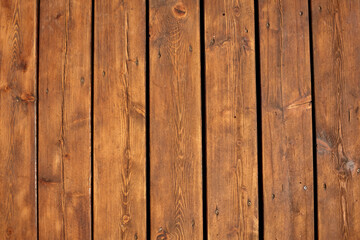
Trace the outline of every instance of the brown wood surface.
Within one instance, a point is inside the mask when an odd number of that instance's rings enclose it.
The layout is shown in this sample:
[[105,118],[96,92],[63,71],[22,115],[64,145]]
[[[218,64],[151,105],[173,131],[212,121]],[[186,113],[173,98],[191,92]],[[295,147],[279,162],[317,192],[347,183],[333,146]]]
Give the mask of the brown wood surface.
[[95,6],[94,98],[94,239],[146,239],[146,179],[145,175],[146,165],[145,124],[145,65],[146,21],[145,0],[128,0],[122,1],[113,0],[109,1],[96,1]]
[[319,221],[319,239],[358,239],[360,234],[360,160],[359,156],[360,146],[360,111],[360,70],[359,66],[360,56],[360,2],[355,0],[335,0],[331,1],[319,0],[312,0],[314,63],[315,97],[317,149],[318,197]]
[[35,165],[36,160],[35,145],[35,131],[36,79],[36,57],[37,1],[33,0],[1,0],[0,5],[0,239],[36,239],[37,234],[36,223],[36,210]]
[[[358,239],[360,235],[360,157],[360,86],[360,2],[355,0],[152,0],[0,0],[0,239],[157,239],[201,240],[250,239],[304,240]],[[313,157],[314,147],[315,133],[317,155]],[[314,194],[314,176],[318,186]]]
[[250,0],[235,1],[229,0],[223,1],[217,0],[215,1],[205,1],[205,43],[206,65],[206,91],[207,163],[208,239],[258,239],[258,191],[257,134],[256,101],[255,54],[254,1]]
[[297,0],[285,0],[281,1],[265,0],[259,0],[260,51],[262,114],[263,175],[264,223],[264,233],[265,239],[314,239],[313,168],[311,92],[311,75],[309,41],[309,29],[308,6],[307,1]]
[[91,0],[64,0],[58,1],[42,0],[40,4],[39,59],[39,98],[38,173],[39,223],[39,239],[91,239],[91,140],[90,136],[91,126],[91,24]]
[[151,239],[202,239],[203,235],[202,200],[201,108],[200,43],[199,1],[193,0],[175,1],[150,0],[150,135],[150,183]]

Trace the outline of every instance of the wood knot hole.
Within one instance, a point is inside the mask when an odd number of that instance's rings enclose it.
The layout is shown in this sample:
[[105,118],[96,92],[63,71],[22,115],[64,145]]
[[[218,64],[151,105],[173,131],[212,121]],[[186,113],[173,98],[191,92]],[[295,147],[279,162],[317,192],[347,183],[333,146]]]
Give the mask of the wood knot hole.
[[186,16],[187,12],[185,7],[183,3],[177,3],[173,8],[173,13],[176,18],[184,18]]

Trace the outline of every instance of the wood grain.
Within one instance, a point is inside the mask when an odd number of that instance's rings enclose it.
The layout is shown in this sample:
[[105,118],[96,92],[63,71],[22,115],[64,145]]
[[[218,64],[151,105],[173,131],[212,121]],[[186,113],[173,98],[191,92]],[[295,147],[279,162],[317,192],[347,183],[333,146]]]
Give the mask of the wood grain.
[[208,239],[258,239],[258,186],[257,141],[256,90],[254,8],[254,1],[245,0],[237,1],[228,0],[224,1],[218,0],[214,1],[205,1],[205,34],[206,78],[207,167]]
[[146,18],[145,11],[146,5],[145,0],[113,0],[109,1],[96,1],[95,8],[94,97],[94,239],[146,239],[146,177],[145,172],[146,168],[145,119],[145,84]]
[[36,209],[35,160],[35,131],[36,82],[36,55],[37,1],[21,0],[1,0],[0,5],[0,239],[36,239],[37,235],[36,222]]
[[259,0],[260,53],[261,71],[263,161],[264,235],[265,239],[314,239],[313,174],[312,125],[311,69],[310,65],[308,1],[296,0],[283,0],[279,1],[267,0]]
[[91,0],[67,0],[55,1],[45,0],[40,3],[39,62],[39,140],[38,155],[39,213],[39,239],[91,239],[91,140],[90,136],[91,126],[90,122],[91,102]]
[[359,136],[360,132],[360,114],[359,110],[360,104],[360,70],[359,66],[360,54],[360,2],[351,0],[342,1],[334,0],[330,1],[320,0],[312,0],[314,59],[315,101],[316,119],[318,190],[319,228],[319,239],[358,239],[360,234],[360,222],[359,218],[360,208],[360,160],[359,156],[360,146]]
[[194,0],[174,1],[150,0],[150,109],[150,183],[151,239],[203,239],[202,199],[201,112],[200,40],[199,1]]

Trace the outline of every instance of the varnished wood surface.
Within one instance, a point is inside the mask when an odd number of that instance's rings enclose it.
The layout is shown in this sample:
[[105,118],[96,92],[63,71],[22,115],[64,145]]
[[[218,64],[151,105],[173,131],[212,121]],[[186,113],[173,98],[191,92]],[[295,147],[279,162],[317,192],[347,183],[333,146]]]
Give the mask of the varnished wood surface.
[[147,0],[35,0],[1,0],[0,5],[0,239],[195,239],[221,240],[226,239],[359,239],[359,188],[360,164],[357,156],[358,150],[360,90],[358,84],[360,53],[358,45],[360,33],[360,3],[356,0]]
[[1,0],[0,5],[0,239],[36,239],[37,234],[36,197],[36,153],[35,138],[36,130],[35,126],[36,118],[36,68],[37,4],[36,0]]
[[258,185],[257,140],[256,86],[255,69],[255,33],[254,2],[245,0],[239,1],[225,0],[227,1],[206,1],[204,6],[205,16],[206,94],[207,178],[207,199],[208,239],[258,239]]
[[149,46],[150,50],[150,133],[150,207],[151,239],[201,239],[203,235],[202,194],[202,162],[201,121],[200,34],[200,28],[199,2],[195,0],[173,1],[150,0],[150,13],[149,20],[150,31],[149,35],[150,42]]
[[71,0],[51,1],[44,0],[40,2],[39,51],[39,102],[38,123],[39,127],[38,144],[38,177],[39,239],[91,239],[91,118],[91,11],[91,1],[87,0],[75,1]]
[[95,1],[94,82],[94,206],[94,239],[146,239],[146,184],[145,171],[146,167],[145,124],[145,66],[146,18],[145,11],[146,5],[144,0],[130,0],[126,1]]
[[314,59],[314,70],[316,125],[317,157],[319,225],[319,239],[358,239],[360,232],[360,202],[360,160],[358,155],[360,148],[360,141],[358,136],[360,132],[359,118],[360,96],[360,70],[359,66],[360,54],[359,42],[360,38],[360,2],[351,0],[337,1],[312,0]]
[[264,232],[265,239],[314,239],[314,207],[312,129],[312,117],[311,74],[309,40],[309,22],[307,1],[295,0],[274,1],[270,0],[259,0],[260,66],[261,72],[262,144],[263,178]]

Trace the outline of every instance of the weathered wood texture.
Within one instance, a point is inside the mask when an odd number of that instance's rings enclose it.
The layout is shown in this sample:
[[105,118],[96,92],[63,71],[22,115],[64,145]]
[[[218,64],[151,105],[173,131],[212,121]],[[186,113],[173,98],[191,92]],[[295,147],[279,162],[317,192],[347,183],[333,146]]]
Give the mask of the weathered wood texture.
[[355,0],[342,1],[338,0],[329,1],[321,0],[312,0],[312,19],[314,55],[314,72],[316,123],[317,151],[318,195],[319,223],[319,239],[358,239],[360,234],[360,184],[360,160],[359,156],[360,146],[360,124],[359,113],[360,101],[360,70],[359,66],[360,56],[360,2]]
[[263,167],[264,231],[265,239],[314,239],[313,174],[312,126],[311,95],[311,75],[309,41],[309,31],[308,2],[300,0],[285,0],[281,1],[265,0],[259,0],[260,53],[262,108],[262,125]]
[[[356,0],[98,0],[0,0],[0,239],[183,239],[285,239],[333,239],[357,239],[360,234],[360,159],[357,155],[360,150],[360,46],[360,2]],[[315,132],[317,156],[313,156]],[[314,194],[314,175],[318,185]]]
[[146,21],[145,0],[132,0],[120,1],[115,0],[111,1],[95,1],[95,8],[94,97],[94,239],[146,239],[146,177],[145,172],[146,168],[145,119],[145,67]]
[[35,0],[1,0],[0,5],[0,239],[36,239],[37,234],[36,223],[36,216],[35,161],[35,133],[36,65],[36,50],[37,8]]
[[199,1],[195,0],[175,1],[150,0],[150,135],[150,183],[151,239],[202,239],[203,235],[202,200],[201,108],[200,40]]
[[39,59],[39,117],[38,154],[39,234],[39,239],[90,239],[91,235],[91,121],[91,11],[91,0],[64,0],[58,1],[42,0],[40,4]]
[[206,65],[206,89],[207,163],[208,239],[258,239],[258,189],[257,138],[255,56],[254,2],[250,0],[234,1],[230,0],[222,1],[205,1],[205,43]]

